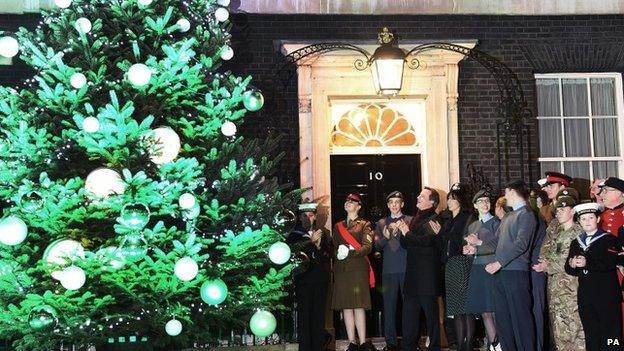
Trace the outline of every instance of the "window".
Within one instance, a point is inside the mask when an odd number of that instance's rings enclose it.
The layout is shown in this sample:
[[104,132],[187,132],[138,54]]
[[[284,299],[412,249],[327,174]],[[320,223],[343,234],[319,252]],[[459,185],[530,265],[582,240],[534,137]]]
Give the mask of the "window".
[[624,170],[622,145],[623,133],[620,128],[623,124],[622,78],[620,73],[590,73],[586,74],[536,74],[536,85],[538,112],[540,155],[539,160],[542,172],[551,171],[562,172],[576,179],[578,190],[584,190],[579,182],[585,183],[593,179],[614,176],[621,177]]

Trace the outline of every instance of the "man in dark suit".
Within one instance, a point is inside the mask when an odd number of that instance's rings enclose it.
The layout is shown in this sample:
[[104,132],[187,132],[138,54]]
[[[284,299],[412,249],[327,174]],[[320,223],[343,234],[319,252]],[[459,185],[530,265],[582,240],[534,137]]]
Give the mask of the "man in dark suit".
[[506,203],[514,209],[504,216],[498,229],[497,235],[499,239],[495,255],[496,261],[486,265],[486,271],[491,274],[496,274],[494,296],[497,327],[503,350],[508,351],[536,351],[534,320],[532,312],[531,278],[530,279],[531,250],[537,226],[536,216],[529,207],[526,200],[529,194],[529,190],[526,184],[520,179],[507,184],[505,190]]
[[435,233],[428,223],[437,216],[435,211],[440,201],[439,193],[434,189],[425,186],[417,198],[417,206],[418,210],[409,229],[405,224],[398,227],[401,232],[400,243],[407,251],[407,262],[405,274],[403,312],[403,337],[402,350],[407,351],[413,351],[418,350],[418,342],[420,338],[420,314],[422,309],[425,314],[428,334],[430,342],[428,350],[433,351],[440,351],[440,334],[438,322],[439,316],[437,298],[440,294],[440,283],[441,267],[439,242]]
[[383,251],[382,285],[382,289],[384,309],[384,333],[386,344],[384,351],[397,351],[396,311],[398,300],[398,296],[403,294],[407,252],[400,244],[401,233],[399,228],[403,223],[408,226],[411,224],[413,217],[402,214],[404,203],[403,194],[398,191],[393,191],[386,198],[387,206],[390,211],[390,215],[379,220],[375,227],[375,246]]

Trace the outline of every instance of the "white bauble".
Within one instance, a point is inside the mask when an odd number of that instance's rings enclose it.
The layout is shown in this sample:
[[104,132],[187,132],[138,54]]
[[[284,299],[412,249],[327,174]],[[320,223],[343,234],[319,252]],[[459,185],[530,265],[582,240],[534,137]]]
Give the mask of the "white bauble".
[[16,56],[19,50],[19,45],[18,41],[14,38],[10,36],[4,36],[0,38],[0,56],[6,57],[9,58]]
[[71,4],[72,0],[55,0],[55,4],[60,8],[68,8]]
[[78,72],[73,74],[70,78],[70,85],[76,89],[79,89],[83,87],[87,82],[86,76],[83,74]]
[[84,247],[77,241],[69,239],[60,239],[51,243],[44,252],[43,259],[47,264],[66,265],[77,258],[84,259],[85,255]]
[[191,25],[189,21],[183,17],[176,22],[180,27],[180,31],[182,32],[186,32],[190,29]]
[[194,207],[196,203],[196,199],[194,195],[190,193],[185,193],[180,196],[179,200],[179,204],[180,208],[187,210],[188,210]]
[[168,127],[159,127],[153,130],[153,131],[156,142],[154,148],[153,153],[150,157],[151,161],[157,164],[164,164],[173,161],[177,157],[181,147],[181,142],[179,137],[175,131]]
[[98,197],[106,197],[113,194],[123,194],[126,186],[119,173],[111,169],[102,167],[91,172],[87,177],[85,183],[85,187],[86,191]]
[[234,55],[234,51],[230,46],[226,45],[222,48],[220,56],[222,59],[227,61],[228,60],[232,59]]
[[129,69],[127,75],[128,79],[133,85],[138,86],[143,86],[149,83],[150,79],[151,79],[152,73],[149,67],[144,64],[138,63],[132,65]]
[[62,271],[60,280],[61,284],[65,289],[70,290],[78,290],[83,286],[86,281],[86,276],[84,270],[81,268],[73,265],[66,268]]
[[154,0],[138,0],[138,3],[141,5],[146,6],[150,5],[153,1]]
[[166,323],[165,328],[166,333],[171,336],[176,336],[180,334],[182,330],[182,326],[181,322],[175,319],[172,319]]
[[269,257],[272,262],[279,265],[287,263],[291,256],[291,252],[290,248],[286,243],[282,242],[276,242],[270,246],[269,251]]
[[80,17],[82,18],[77,19],[74,25],[74,28],[80,33],[88,33],[90,32],[92,28],[92,24],[90,20],[84,17]]
[[221,6],[225,7],[229,6],[230,2],[230,0],[217,0],[217,4]]
[[0,220],[0,243],[10,246],[14,246],[22,243],[25,239],[28,233],[28,228],[23,220],[16,216],[10,216]]
[[176,262],[174,268],[174,272],[177,278],[183,281],[188,281],[192,280],[197,276],[199,267],[197,263],[192,258],[187,256],[180,259]]
[[233,122],[229,121],[227,121],[221,126],[221,130],[222,134],[228,137],[230,137],[236,134],[237,129],[235,124]]
[[229,16],[229,12],[226,8],[222,7],[221,7],[215,10],[215,16],[216,20],[220,22],[224,22],[228,20]]
[[93,133],[98,131],[100,127],[100,125],[99,121],[96,117],[90,116],[86,118],[85,118],[82,125],[83,130],[84,130],[89,133]]

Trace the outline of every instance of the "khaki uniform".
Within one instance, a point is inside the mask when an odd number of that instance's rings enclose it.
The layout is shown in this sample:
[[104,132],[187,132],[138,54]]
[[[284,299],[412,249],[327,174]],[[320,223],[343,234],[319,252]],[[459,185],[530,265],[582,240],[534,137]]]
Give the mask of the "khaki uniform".
[[545,239],[540,254],[540,260],[546,261],[548,265],[548,290],[549,311],[553,334],[557,351],[585,351],[585,338],[578,310],[577,297],[578,279],[565,273],[565,265],[571,242],[583,231],[576,222],[573,227],[566,231],[555,218],[548,226]]

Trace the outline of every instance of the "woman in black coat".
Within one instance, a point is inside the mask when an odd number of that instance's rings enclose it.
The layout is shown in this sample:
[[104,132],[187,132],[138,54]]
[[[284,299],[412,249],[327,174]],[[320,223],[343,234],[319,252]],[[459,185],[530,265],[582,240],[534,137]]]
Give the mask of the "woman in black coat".
[[475,324],[474,315],[465,313],[468,294],[468,284],[472,262],[471,258],[463,254],[464,238],[468,226],[474,217],[472,211],[471,198],[459,183],[453,185],[447,196],[447,207],[452,216],[442,226],[438,223],[432,223],[433,230],[437,233],[442,243],[442,260],[445,265],[446,315],[454,317],[458,347],[458,351],[471,351]]

